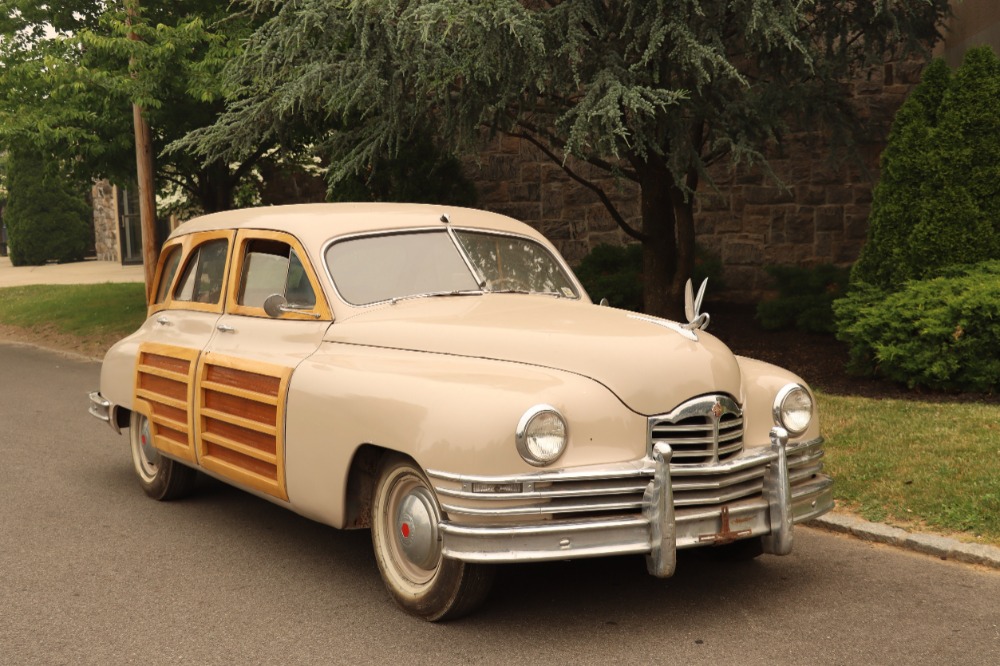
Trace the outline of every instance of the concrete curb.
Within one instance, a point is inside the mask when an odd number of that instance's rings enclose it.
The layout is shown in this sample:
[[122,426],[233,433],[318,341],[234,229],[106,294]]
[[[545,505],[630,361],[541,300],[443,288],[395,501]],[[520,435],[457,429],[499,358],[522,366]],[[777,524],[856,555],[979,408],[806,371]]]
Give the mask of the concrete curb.
[[980,565],[1000,570],[1000,548],[988,545],[964,543],[955,539],[933,534],[911,533],[902,529],[867,521],[852,515],[840,513],[830,513],[808,522],[807,525],[831,531],[850,535],[863,540],[881,543],[949,560]]

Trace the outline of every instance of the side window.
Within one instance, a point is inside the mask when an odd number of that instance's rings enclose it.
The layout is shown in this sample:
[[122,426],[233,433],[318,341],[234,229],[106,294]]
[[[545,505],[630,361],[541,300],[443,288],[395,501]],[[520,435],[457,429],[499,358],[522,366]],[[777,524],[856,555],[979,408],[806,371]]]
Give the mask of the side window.
[[278,241],[257,239],[247,243],[240,288],[237,300],[238,304],[249,307],[261,308],[267,297],[275,293],[284,295],[289,305],[304,309],[313,308],[316,303],[316,297],[301,260],[288,244]]
[[221,297],[229,242],[225,239],[217,239],[205,243],[197,247],[188,260],[174,294],[174,300],[211,304],[218,303]]
[[155,302],[157,304],[162,304],[166,299],[169,288],[172,283],[178,269],[182,253],[180,245],[176,245],[169,250],[170,254],[164,262],[157,291]]

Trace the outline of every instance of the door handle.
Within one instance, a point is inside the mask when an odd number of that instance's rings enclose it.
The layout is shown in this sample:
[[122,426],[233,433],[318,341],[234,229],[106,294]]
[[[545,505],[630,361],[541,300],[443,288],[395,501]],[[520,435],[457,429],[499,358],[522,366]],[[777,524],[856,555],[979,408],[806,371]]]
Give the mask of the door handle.
[[166,316],[161,316],[156,319],[156,323],[163,326],[169,326],[173,324]]
[[216,328],[219,331],[223,333],[233,333],[237,330],[233,327],[225,324],[218,324]]

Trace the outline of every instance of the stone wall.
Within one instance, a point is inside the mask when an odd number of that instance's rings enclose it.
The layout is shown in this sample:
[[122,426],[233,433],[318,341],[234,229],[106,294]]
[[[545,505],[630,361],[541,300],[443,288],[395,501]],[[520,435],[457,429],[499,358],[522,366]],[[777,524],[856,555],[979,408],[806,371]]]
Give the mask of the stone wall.
[[[696,200],[695,217],[697,244],[722,258],[726,298],[743,301],[759,300],[771,288],[765,268],[769,265],[852,264],[866,239],[872,191],[878,175],[878,160],[896,110],[919,79],[922,63],[890,63],[875,69],[851,85],[867,139],[858,147],[856,159],[838,159],[823,131],[805,131],[791,134],[769,154],[770,165],[777,180],[758,169],[731,170],[726,164],[710,171],[718,191],[702,183]],[[561,167],[526,142],[500,136],[473,161],[466,162],[466,172],[478,187],[481,207],[515,217],[537,228],[555,243],[571,264],[576,264],[598,243],[627,243],[631,239],[619,229],[595,194],[566,176]],[[580,174],[594,179],[608,194],[625,219],[637,228],[641,225],[637,187],[582,165]]]
[[119,233],[119,220],[116,187],[106,180],[101,180],[94,183],[92,190],[93,210],[95,237],[95,251],[97,259],[101,261],[110,261],[121,263]]

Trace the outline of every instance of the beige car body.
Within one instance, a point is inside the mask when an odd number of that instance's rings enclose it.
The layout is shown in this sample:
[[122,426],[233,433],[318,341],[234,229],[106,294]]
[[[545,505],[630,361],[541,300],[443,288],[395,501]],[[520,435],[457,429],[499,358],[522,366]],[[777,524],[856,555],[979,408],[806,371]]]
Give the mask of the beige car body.
[[[137,410],[150,419],[154,445],[162,454],[334,528],[367,527],[376,459],[387,450],[409,457],[428,477],[443,511],[438,535],[445,555],[469,562],[511,562],[645,551],[653,574],[670,575],[673,549],[772,536],[771,552],[788,552],[792,523],[820,514],[833,506],[829,478],[822,474],[818,419],[786,441],[775,428],[775,398],[784,387],[804,381],[775,366],[735,356],[714,336],[696,328],[593,304],[543,235],[507,216],[440,205],[316,204],[217,213],[182,224],[164,245],[148,320],[106,354],[95,412],[120,429]],[[443,298],[405,298],[356,307],[341,297],[326,266],[325,253],[332,242],[367,235],[445,228],[484,230],[530,239],[550,251],[574,282],[576,297],[494,293]],[[687,464],[669,446],[666,501],[652,429],[655,418],[708,395],[711,409],[721,409],[719,395],[738,405],[742,448],[726,459]],[[237,304],[248,242],[286,242],[299,256],[316,298],[314,307],[267,315],[262,307]],[[519,453],[514,430],[527,409],[548,404],[564,417],[569,435],[564,453],[548,467],[530,464]],[[226,239],[225,280],[211,303],[178,300],[185,264],[206,241]],[[774,479],[787,495],[782,501],[766,480],[779,460],[789,459],[786,480]],[[568,482],[574,491],[546,495],[544,489]],[[511,497],[495,490],[497,484],[514,484]],[[601,526],[582,527],[596,511]],[[568,515],[567,530],[550,529]],[[728,494],[727,486],[756,488]]]

